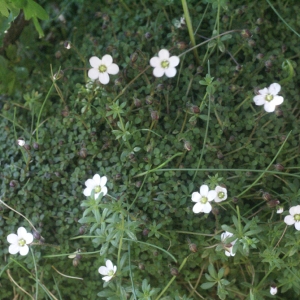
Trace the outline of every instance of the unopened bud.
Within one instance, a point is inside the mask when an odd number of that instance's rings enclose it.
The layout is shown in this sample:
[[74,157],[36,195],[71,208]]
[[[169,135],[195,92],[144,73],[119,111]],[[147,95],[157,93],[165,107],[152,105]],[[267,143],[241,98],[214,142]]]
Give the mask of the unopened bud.
[[283,54],[284,53],[285,53],[287,49],[287,47],[284,43],[281,48]]
[[170,272],[172,276],[178,276],[179,272],[178,273],[178,269],[174,268],[170,268]]
[[78,266],[80,261],[78,261],[80,260],[75,257],[72,262],[74,267],[77,267]]
[[267,206],[270,208],[273,208],[280,204],[280,201],[278,199],[274,199],[272,200],[271,200],[267,202]]
[[256,46],[256,42],[252,39],[249,39],[248,41],[248,45],[252,48]]
[[143,263],[139,263],[138,267],[139,267],[140,270],[145,270],[145,265]]
[[71,47],[71,42],[69,41],[65,41],[64,43],[64,47],[69,50]]
[[158,120],[159,118],[158,112],[156,111],[151,111],[151,116],[152,120]]
[[144,228],[142,233],[144,236],[148,236],[148,235],[150,231],[148,228]]
[[282,164],[278,163],[274,165],[275,169],[279,171],[283,171],[284,170],[284,166]]
[[134,104],[136,107],[140,107],[141,106],[141,102],[140,99],[134,97],[133,100],[134,100]]
[[31,146],[29,144],[25,144],[23,147],[28,151],[31,150]]
[[182,50],[186,49],[187,48],[187,44],[186,43],[181,41],[182,42],[178,42],[176,45],[177,49]]
[[262,60],[264,58],[264,54],[260,53],[256,55],[256,57],[258,60]]
[[137,52],[133,52],[135,53],[132,53],[130,57],[130,61],[133,63],[137,61],[138,57],[138,53]]
[[12,186],[12,188],[16,187],[17,183],[17,181],[13,180],[11,180],[9,184],[11,188]]
[[272,67],[272,61],[271,60],[267,60],[266,62],[265,60],[265,65],[267,69],[268,67],[268,69]]
[[146,104],[151,105],[152,105],[153,101],[153,98],[150,94],[148,97],[147,95],[145,102],[146,100]]
[[270,201],[271,199],[271,195],[267,192],[263,192],[262,197],[265,201]]
[[250,38],[252,35],[250,31],[251,30],[245,29],[241,31],[241,36],[246,39]]
[[256,24],[260,25],[264,23],[262,22],[265,21],[261,18],[258,18],[256,21]]
[[223,160],[224,158],[224,156],[222,152],[220,151],[217,152],[217,157],[219,160]]
[[187,151],[191,151],[192,147],[190,142],[188,141],[184,141],[184,147]]
[[39,232],[34,230],[33,233],[33,237],[38,240],[40,240],[41,236]]
[[152,38],[152,34],[148,32],[144,35],[146,39],[148,39]]
[[198,251],[197,246],[196,244],[192,243],[190,243],[189,246],[189,250],[194,253],[196,253]]
[[276,107],[275,111],[275,115],[279,118],[283,117],[284,115],[282,110],[277,107]]

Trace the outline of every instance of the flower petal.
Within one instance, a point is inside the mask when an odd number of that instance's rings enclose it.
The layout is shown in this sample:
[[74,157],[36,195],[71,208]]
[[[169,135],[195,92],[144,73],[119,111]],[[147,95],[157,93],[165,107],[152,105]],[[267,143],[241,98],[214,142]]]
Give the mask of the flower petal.
[[113,262],[112,264],[111,260],[106,260],[106,266],[108,270],[113,270]]
[[102,64],[103,64],[107,67],[108,67],[113,63],[113,59],[112,56],[107,54],[106,56],[105,54],[102,58]]
[[107,177],[106,176],[102,176],[100,180],[100,184],[98,184],[102,187],[106,185],[107,181]]
[[275,106],[276,106],[273,102],[273,101],[270,102],[266,101],[264,105],[264,108],[266,112],[273,112],[275,110]]
[[101,61],[98,57],[94,56],[89,59],[90,65],[94,68],[99,69],[97,68],[101,65]]
[[119,71],[119,67],[118,65],[113,63],[112,65],[111,63],[111,65],[107,67],[107,73],[109,74],[116,75]]
[[202,207],[203,207],[202,203],[198,203],[200,202],[196,203],[193,207],[193,211],[194,213],[198,213],[202,212]]
[[24,238],[26,236],[27,232],[27,230],[23,227],[19,227],[17,231],[17,232],[19,238]]
[[109,83],[110,79],[108,73],[106,72],[102,73],[100,73],[99,76],[99,80],[103,85],[104,83],[104,85]]
[[100,186],[101,184],[101,178],[99,174],[95,174],[93,177],[93,180],[94,186]]
[[169,61],[170,67],[175,67],[179,64],[180,60],[178,56],[173,56],[169,58]]
[[150,65],[155,68],[156,67],[160,67],[161,60],[157,57],[152,57],[150,60]]
[[29,247],[26,245],[23,246],[19,248],[20,255],[24,256],[27,255],[29,251]]
[[107,191],[108,191],[106,186],[102,186],[104,187],[101,187],[101,191],[103,194],[104,197],[107,193]]
[[109,270],[106,268],[108,267],[102,266],[100,268],[99,266],[98,272],[102,275],[107,275]]
[[155,67],[153,70],[153,75],[156,77],[162,77],[164,75],[165,71],[166,70],[160,67]]
[[195,202],[199,202],[201,199],[201,195],[197,192],[193,192],[192,195],[192,201]]
[[269,94],[269,92],[268,88],[263,88],[265,89],[262,89],[258,91],[260,95],[265,95]]
[[26,244],[29,244],[33,242],[33,235],[32,234],[28,232],[24,238],[26,242]]
[[288,225],[293,225],[295,222],[294,218],[292,217],[294,216],[289,215],[284,218],[284,222]]
[[300,222],[298,221],[299,222],[295,222],[294,227],[295,225],[296,230],[300,230]]
[[113,270],[114,272],[115,274],[117,270],[117,266],[114,266]]
[[269,90],[269,93],[273,94],[271,95],[276,95],[280,92],[281,88],[280,84],[276,83],[272,83],[274,84],[271,84],[268,90]]
[[283,103],[284,99],[282,96],[274,96],[273,100],[272,101],[275,105],[279,105]]
[[209,191],[209,187],[206,185],[202,185],[200,188],[200,192],[201,196],[205,196],[206,197]]
[[91,190],[91,188],[85,188],[83,192],[83,194],[87,197],[91,195],[92,188]]
[[11,244],[17,244],[19,239],[19,238],[16,234],[12,233],[14,234],[9,234],[7,237],[7,241]]
[[298,206],[294,206],[289,209],[290,214],[293,216],[296,214],[300,214],[300,205],[296,205]]
[[86,187],[90,189],[94,189],[95,185],[94,180],[93,179],[89,179],[85,181],[85,183]]
[[170,67],[167,69],[165,69],[165,73],[167,77],[171,78],[175,76],[177,72],[177,71],[174,67]]
[[207,195],[208,201],[211,201],[215,199],[217,195],[216,191],[214,190],[210,190],[212,191],[209,191]]
[[8,249],[9,253],[15,255],[13,254],[17,254],[19,252],[20,248],[18,244],[11,244]]
[[158,53],[159,58],[162,60],[169,60],[169,51],[165,49],[161,49]]
[[210,203],[208,202],[207,201],[204,205],[203,203],[202,210],[204,213],[210,213],[212,209],[212,207]]
[[88,72],[88,77],[93,80],[94,80],[98,79],[99,75],[99,73],[98,69],[94,68],[92,70],[91,68]]
[[258,95],[253,98],[253,99],[255,103],[255,104],[259,106],[264,104],[266,102],[265,100],[265,96],[261,95]]
[[103,279],[101,280],[104,280],[106,282],[110,281],[113,276],[106,276],[101,278]]

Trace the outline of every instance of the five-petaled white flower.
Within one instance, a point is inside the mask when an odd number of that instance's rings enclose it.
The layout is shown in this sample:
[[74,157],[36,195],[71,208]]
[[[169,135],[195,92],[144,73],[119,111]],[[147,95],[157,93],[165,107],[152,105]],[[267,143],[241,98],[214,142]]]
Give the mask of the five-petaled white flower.
[[110,79],[108,74],[114,75],[118,73],[119,72],[119,68],[117,64],[113,63],[113,58],[109,55],[104,55],[101,60],[95,56],[91,57],[89,61],[92,67],[93,68],[88,71],[88,77],[93,80],[99,79],[99,81],[103,84],[108,84]]
[[213,200],[216,202],[221,202],[227,199],[227,189],[220,186],[218,186],[215,188],[216,194],[216,198]]
[[112,262],[110,260],[106,260],[106,266],[101,266],[98,270],[98,272],[102,275],[104,275],[104,277],[102,277],[103,280],[107,282],[112,279],[117,270],[117,266],[114,266]]
[[29,250],[28,244],[32,243],[33,239],[33,235],[31,233],[27,232],[25,228],[23,227],[19,227],[17,231],[17,234],[12,233],[7,236],[7,241],[12,245],[10,245],[8,250],[10,254],[16,254],[20,251],[20,255],[24,256],[28,254]]
[[214,190],[209,190],[209,187],[206,185],[202,185],[200,188],[200,193],[198,192],[193,192],[192,197],[192,201],[196,203],[193,208],[193,212],[196,213],[204,212],[205,213],[209,213],[212,209],[210,202],[214,200],[216,196],[216,191]]
[[226,231],[221,234],[221,240],[224,245],[225,251],[225,255],[229,257],[230,256],[235,256],[236,253],[233,253],[233,247],[237,240],[237,239],[229,243],[226,242],[226,239],[231,237],[234,235],[231,233]]
[[92,192],[92,190],[94,190],[94,194],[96,200],[101,192],[102,192],[104,197],[107,193],[107,187],[105,186],[107,181],[107,177],[105,176],[100,177],[100,175],[99,174],[95,174],[92,179],[88,179],[85,183],[86,187],[83,192],[84,195],[86,196],[90,196]]
[[270,294],[272,295],[276,295],[278,291],[277,287],[275,286],[270,286]]
[[259,105],[264,105],[264,108],[266,112],[272,112],[274,111],[276,106],[282,104],[284,100],[283,96],[278,96],[279,91],[280,93],[281,88],[280,84],[276,83],[274,83],[269,86],[269,88],[265,88],[261,90],[259,90],[259,95],[256,95],[253,99],[256,105],[261,106]]
[[298,205],[290,208],[289,211],[290,215],[288,215],[284,218],[284,222],[288,225],[292,225],[294,224],[296,230],[300,230],[300,205]]
[[154,69],[152,74],[156,77],[161,77],[165,74],[168,77],[173,77],[175,76],[177,71],[175,67],[179,64],[180,60],[179,57],[175,56],[170,56],[170,55],[169,51],[165,49],[161,49],[158,53],[158,57],[152,57],[150,60],[150,64]]

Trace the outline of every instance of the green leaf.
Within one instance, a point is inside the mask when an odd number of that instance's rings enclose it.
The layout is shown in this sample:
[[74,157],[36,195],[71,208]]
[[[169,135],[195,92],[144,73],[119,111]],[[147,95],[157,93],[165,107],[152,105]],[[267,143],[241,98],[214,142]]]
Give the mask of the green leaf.
[[9,16],[9,12],[8,7],[5,1],[0,1],[0,13],[6,17],[7,17]]
[[217,278],[217,273],[213,265],[214,264],[210,264],[208,267],[208,271],[210,275],[214,278]]
[[218,271],[218,278],[221,279],[223,277],[225,270],[226,269],[222,268]]
[[215,282],[205,282],[207,283],[203,283],[200,287],[203,289],[209,289],[215,285],[217,283]]
[[48,20],[49,18],[49,17],[46,11],[37,3],[32,0],[27,0],[26,6],[24,7],[23,7],[25,18],[26,20],[30,20],[32,18],[38,18],[42,20]]

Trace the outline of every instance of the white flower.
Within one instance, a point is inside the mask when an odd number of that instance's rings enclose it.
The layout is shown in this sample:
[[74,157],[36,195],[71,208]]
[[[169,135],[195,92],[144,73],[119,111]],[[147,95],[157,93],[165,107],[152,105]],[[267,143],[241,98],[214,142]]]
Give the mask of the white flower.
[[300,205],[298,205],[290,208],[289,211],[290,215],[288,215],[284,218],[284,222],[288,225],[292,225],[294,224],[296,230],[300,230]]
[[279,214],[281,214],[284,210],[283,206],[279,206],[278,208],[277,206],[277,211],[275,211]]
[[275,286],[271,286],[270,289],[270,294],[272,295],[276,295],[278,290],[277,291],[277,287]]
[[17,231],[17,234],[9,234],[7,237],[7,241],[12,245],[10,245],[8,250],[10,254],[17,254],[19,251],[22,256],[28,255],[29,249],[28,244],[32,243],[33,239],[33,235],[31,233],[27,232],[25,228],[23,227],[19,227]]
[[112,262],[110,260],[106,260],[106,266],[101,266],[98,270],[98,271],[101,275],[105,275],[102,279],[107,282],[112,279],[117,270],[117,266],[114,266]]
[[220,186],[218,186],[215,188],[216,194],[216,198],[213,200],[216,202],[221,202],[227,199],[227,189]]
[[181,20],[176,20],[174,21],[174,25],[176,28],[180,28],[184,25],[186,24],[185,21],[185,20],[184,16],[179,19]]
[[277,83],[272,83],[269,88],[265,88],[261,90],[259,90],[259,95],[255,96],[253,99],[256,105],[264,105],[264,108],[266,112],[272,112],[275,110],[275,106],[279,105],[283,103],[284,99],[282,96],[280,96],[276,95],[281,91],[281,86]]
[[156,77],[161,77],[165,74],[168,77],[173,77],[175,76],[177,71],[175,67],[179,64],[180,60],[178,56],[173,56],[169,57],[170,55],[169,51],[165,49],[163,49],[158,52],[158,57],[152,57],[150,60],[150,64],[153,68],[154,66],[153,75]]
[[17,144],[21,147],[23,147],[25,144],[25,140],[21,138],[20,137],[17,141]]
[[107,187],[105,186],[107,181],[107,177],[105,176],[100,177],[100,175],[99,174],[95,174],[93,177],[93,179],[88,179],[85,183],[86,187],[83,192],[84,195],[86,196],[90,196],[92,192],[92,190],[94,190],[94,194],[96,200],[101,192],[102,192],[104,197],[107,193]]
[[97,57],[95,56],[91,57],[89,61],[92,67],[93,68],[88,71],[88,77],[93,80],[99,79],[99,81],[103,84],[108,84],[110,79],[108,74],[114,75],[118,73],[119,69],[118,65],[113,63],[113,58],[109,55],[104,55],[101,60]]
[[226,239],[231,237],[234,235],[231,233],[226,231],[221,234],[221,240],[224,245],[225,251],[225,255],[229,257],[230,256],[235,256],[236,253],[233,253],[233,247],[237,240],[237,239],[231,242],[230,244],[226,243]]
[[197,203],[193,206],[193,212],[196,213],[205,212],[203,213],[208,213],[211,211],[212,207],[210,203],[208,203],[212,201],[215,199],[216,195],[216,191],[212,190],[209,191],[209,187],[206,185],[202,185],[200,188],[200,193],[196,192],[193,192],[192,197],[192,201]]

